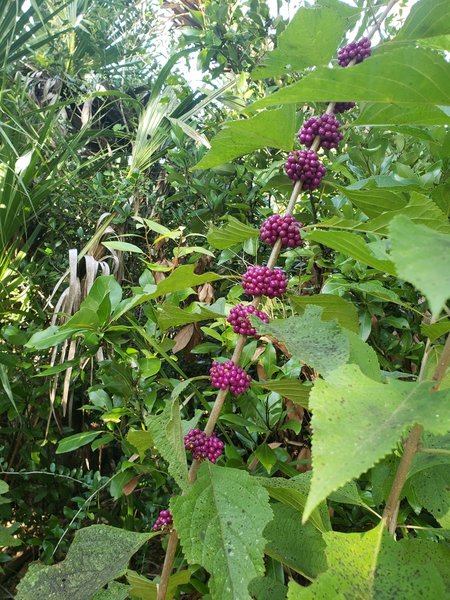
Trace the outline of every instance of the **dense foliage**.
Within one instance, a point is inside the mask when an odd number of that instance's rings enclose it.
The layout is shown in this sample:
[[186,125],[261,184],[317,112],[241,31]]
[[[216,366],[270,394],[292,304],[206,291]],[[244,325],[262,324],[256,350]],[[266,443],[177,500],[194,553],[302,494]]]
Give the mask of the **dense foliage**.
[[[283,16],[288,3],[261,0],[172,2],[9,0],[0,6],[0,54],[3,64],[0,140],[0,527],[1,593],[21,600],[191,598],[275,600],[313,598],[444,598],[450,592],[450,401],[450,258],[449,190],[450,6],[446,0],[395,2],[320,0],[304,2],[290,20]],[[194,87],[194,70],[203,81]]]

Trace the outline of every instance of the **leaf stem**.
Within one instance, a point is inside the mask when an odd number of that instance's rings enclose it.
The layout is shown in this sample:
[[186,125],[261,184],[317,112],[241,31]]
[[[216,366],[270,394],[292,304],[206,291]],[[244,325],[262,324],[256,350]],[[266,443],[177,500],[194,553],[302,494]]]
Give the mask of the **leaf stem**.
[[[420,443],[420,438],[424,428],[420,425],[416,424],[412,429],[404,445],[403,454],[398,467],[383,514],[383,521],[392,535],[394,534],[397,526],[397,516],[400,499],[400,495],[416,453],[419,449]],[[450,362],[450,336],[448,334],[444,348],[432,379],[436,382],[431,391],[437,391],[448,366]],[[428,354],[424,354],[424,359],[428,358]],[[421,367],[421,374],[425,370]]]

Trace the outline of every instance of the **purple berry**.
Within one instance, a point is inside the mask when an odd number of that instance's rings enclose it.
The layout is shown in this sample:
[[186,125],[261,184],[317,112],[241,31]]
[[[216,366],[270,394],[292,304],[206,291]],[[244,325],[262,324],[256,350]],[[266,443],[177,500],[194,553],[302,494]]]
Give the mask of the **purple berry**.
[[210,372],[211,384],[216,388],[225,390],[228,386],[233,395],[237,396],[247,390],[251,382],[251,377],[242,369],[230,360],[224,363],[213,362]]
[[305,121],[298,135],[299,141],[307,147],[311,146],[316,136],[320,136],[320,146],[327,149],[337,148],[338,144],[342,140],[343,136],[339,130],[340,124],[334,115],[326,113],[319,117],[312,117]]
[[192,456],[195,460],[200,461],[207,459],[214,464],[222,453],[224,445],[222,441],[214,435],[208,436],[202,431],[198,429],[192,429],[184,438],[185,449],[191,452]]
[[276,214],[266,219],[262,224],[260,230],[260,236],[262,241],[272,246],[273,246],[280,237],[281,241],[282,248],[295,248],[302,245],[302,241],[299,230],[302,225],[303,224],[298,222],[290,215],[283,216]]
[[161,510],[159,515],[152,528],[155,531],[159,529],[163,530],[170,529],[173,523],[173,518],[172,514],[170,510]]
[[346,46],[339,49],[338,54],[338,62],[341,67],[347,67],[352,60],[355,60],[355,63],[360,63],[371,55],[371,41],[367,38],[362,38],[356,42],[352,42]]
[[310,150],[298,150],[289,154],[285,167],[285,171],[289,178],[295,182],[301,180],[303,190],[313,190],[319,187],[322,178],[326,173],[326,169],[320,161],[316,153]]
[[287,281],[284,272],[279,268],[271,269],[265,266],[253,266],[248,268],[246,272],[243,276],[243,280],[242,284],[245,293],[253,296],[266,295],[270,298],[280,297],[286,291],[287,285]]
[[336,102],[333,109],[335,114],[339,114],[347,111],[350,110],[356,106],[357,105],[353,102]]
[[242,335],[255,337],[255,339],[259,339],[260,336],[256,333],[256,329],[252,326],[248,317],[251,314],[253,314],[261,319],[265,324],[269,322],[268,316],[262,311],[258,310],[252,305],[248,305],[238,304],[237,306],[233,307],[227,320],[233,327],[234,332]]

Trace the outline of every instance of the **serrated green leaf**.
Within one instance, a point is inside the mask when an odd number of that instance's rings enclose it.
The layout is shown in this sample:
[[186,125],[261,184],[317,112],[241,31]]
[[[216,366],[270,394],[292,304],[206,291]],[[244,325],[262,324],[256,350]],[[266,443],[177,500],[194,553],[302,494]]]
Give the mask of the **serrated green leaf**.
[[447,105],[450,94],[450,64],[439,54],[428,49],[409,46],[385,48],[383,52],[375,54],[368,60],[354,66],[350,69],[320,67],[297,82],[278,91],[250,105],[250,111],[270,106],[304,102],[327,102],[331,97],[343,101],[357,101],[384,103],[418,104],[426,106],[433,105]]
[[256,578],[250,583],[249,588],[252,597],[256,600],[286,600],[287,587],[280,582],[270,577],[265,576]]
[[407,205],[407,200],[403,193],[401,193],[386,189],[371,189],[355,190],[347,188],[339,188],[339,191],[347,197],[354,205],[365,213],[370,219],[375,218],[385,212],[400,209]]
[[211,141],[212,147],[202,159],[195,165],[194,169],[206,169],[223,164],[231,160],[260,148],[269,147],[288,151],[292,149],[296,129],[295,108],[291,109],[278,109],[262,112],[253,117],[225,123],[223,128]]
[[322,320],[331,320],[335,319],[345,328],[357,333],[359,329],[358,314],[355,306],[351,303],[338,296],[330,294],[318,294],[320,295],[302,296],[290,296],[289,300],[296,313],[303,314],[307,304],[321,306],[323,309],[322,316]]
[[272,517],[268,494],[260,484],[246,472],[217,466],[210,463],[203,463],[199,471],[197,479],[185,495],[171,499],[171,509],[174,516],[174,523],[180,538],[184,553],[189,562],[201,564],[211,575],[209,586],[212,599],[219,600],[250,599],[248,588],[250,581],[264,572],[263,554],[265,543],[263,530]]
[[211,227],[208,232],[207,237],[208,242],[214,247],[222,250],[234,245],[245,241],[259,235],[259,230],[250,226],[230,216],[229,215],[227,224],[221,227]]
[[146,424],[153,438],[155,446],[160,454],[168,463],[169,472],[183,491],[187,490],[188,484],[188,470],[187,466],[186,453],[184,448],[182,428],[178,400],[167,402],[163,411],[158,415],[152,415],[146,420]]
[[259,319],[250,317],[252,324],[260,335],[269,334],[285,344],[288,350],[293,356],[322,373],[328,373],[346,362],[349,355],[349,344],[346,334],[335,321],[321,321],[322,308],[318,306],[308,305],[305,310],[303,315],[272,321],[268,324],[264,323]]
[[290,506],[278,503],[271,504],[274,515],[274,519],[265,527],[264,534],[268,541],[265,550],[266,555],[279,561],[291,569],[301,574],[308,579],[313,580],[322,572],[326,570],[327,566],[325,555],[325,543],[321,532],[310,523],[301,524],[301,513]]
[[154,446],[153,438],[150,432],[148,431],[134,429],[130,429],[127,434],[126,438],[129,443],[136,448],[139,454],[141,460],[144,458],[146,450],[147,450]]
[[450,235],[437,232],[423,225],[414,224],[411,220],[401,214],[393,219],[390,226],[390,237],[392,245],[391,254],[399,277],[411,283],[426,296],[433,316],[438,316],[450,294]]
[[340,231],[320,231],[316,230],[307,234],[308,239],[319,243],[331,248],[378,270],[396,276],[394,264],[389,260],[383,260],[376,257],[371,251],[369,245],[365,243],[362,237],[359,234]]
[[403,26],[395,37],[395,41],[414,40],[443,35],[450,34],[450,6],[447,0],[421,0],[412,7]]
[[343,504],[347,504],[361,506],[365,506],[364,502],[361,500],[355,481],[350,481],[343,486],[337,490],[331,493],[328,498],[332,501],[338,503]]
[[437,106],[425,106],[417,104],[406,105],[404,104],[388,104],[368,103],[362,109],[356,120],[352,122],[352,126],[359,126],[414,125],[426,126],[437,125],[446,125],[450,124],[450,117],[446,111]]
[[254,383],[254,386],[258,386],[278,393],[282,396],[308,409],[308,400],[311,387],[303,384],[300,380],[292,378],[283,378],[277,380],[263,381]]
[[348,363],[358,365],[364,375],[376,381],[380,381],[381,379],[380,367],[376,353],[371,346],[367,344],[355,333],[351,331],[347,331],[350,349]]
[[94,525],[77,531],[64,561],[58,564],[50,566],[34,563],[30,566],[25,576],[18,585],[16,599],[21,600],[88,600],[105,585],[123,573],[131,557],[139,548],[156,534],[152,533],[136,533],[117,528],[104,525]]
[[418,502],[433,515],[442,527],[446,528],[450,528],[450,465],[441,465],[421,471],[412,476],[408,481],[408,485],[412,490]]
[[[262,64],[253,70],[252,79],[261,79],[271,77],[277,77],[313,66],[327,64],[333,56],[345,30],[348,26],[348,19],[354,11],[349,7],[340,3],[330,7],[300,8],[296,13],[286,28],[277,39],[277,47],[263,57]],[[311,44],[311,38],[322,40],[320,44]]]
[[[421,424],[432,433],[440,434],[447,433],[450,417],[450,390],[431,393],[432,383],[424,382],[419,384],[390,379],[386,384],[379,383],[365,376],[356,365],[345,365],[329,374],[326,380],[317,379],[310,395],[310,408],[313,412],[312,420],[313,438],[312,444],[313,468],[311,488],[303,518],[308,519],[310,512],[332,492],[363,473],[392,451],[405,429],[415,423]],[[347,448],[346,459],[342,460],[342,448]]]
[[448,562],[450,558],[450,548],[426,540],[405,539],[396,543],[380,525],[365,533],[346,533],[330,532],[323,534],[327,546],[326,553],[329,568],[308,588],[300,587],[295,581],[289,584],[288,600],[332,600],[339,598],[374,600],[390,600],[394,597],[399,599],[420,598],[424,600],[433,600],[446,597],[448,589]]

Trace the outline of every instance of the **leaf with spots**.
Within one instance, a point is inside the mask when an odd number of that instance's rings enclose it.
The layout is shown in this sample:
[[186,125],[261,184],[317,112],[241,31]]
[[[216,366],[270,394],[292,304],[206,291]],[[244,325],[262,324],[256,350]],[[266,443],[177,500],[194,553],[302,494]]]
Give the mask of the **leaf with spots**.
[[345,365],[329,374],[326,380],[317,379],[311,392],[309,406],[313,413],[312,422],[313,436],[312,440],[313,472],[311,486],[303,517],[306,521],[314,508],[332,492],[359,476],[392,451],[406,428],[416,423],[423,425],[426,430],[436,434],[446,434],[450,418],[450,390],[431,392],[432,382],[413,383],[390,379],[385,383],[380,383],[368,378],[356,365]]
[[182,490],[186,489],[188,485],[188,472],[186,454],[184,447],[182,426],[178,401],[167,401],[162,414],[151,416],[145,421],[157,449],[161,455],[168,463],[168,470]]
[[246,472],[214,465],[210,463],[203,463],[199,471],[197,480],[185,495],[172,499],[171,508],[174,518],[174,524],[178,532],[185,556],[189,563],[201,564],[210,574],[209,586],[212,599],[220,600],[251,599],[247,586],[255,578],[264,574],[263,554],[266,541],[263,535],[264,529],[272,517],[268,493],[259,483]]
[[328,532],[324,534],[328,567],[310,587],[304,588],[292,581],[289,585],[288,600],[331,600],[340,599],[383,600],[419,598],[426,600],[448,597],[450,581],[448,567],[450,556],[450,548],[427,540],[415,539],[404,539],[396,543],[380,525],[365,533],[348,533]]
[[[92,525],[76,532],[74,539],[64,560],[56,565],[46,566],[39,563],[33,563],[25,576],[18,585],[16,599],[21,600],[89,600],[109,582],[122,575],[132,555],[156,533],[136,533],[105,525]],[[108,598],[107,589],[102,597]]]
[[420,472],[412,476],[407,483],[407,497],[412,500],[414,504],[418,504],[422,506],[432,514],[443,528],[450,528],[450,465],[441,465]]

